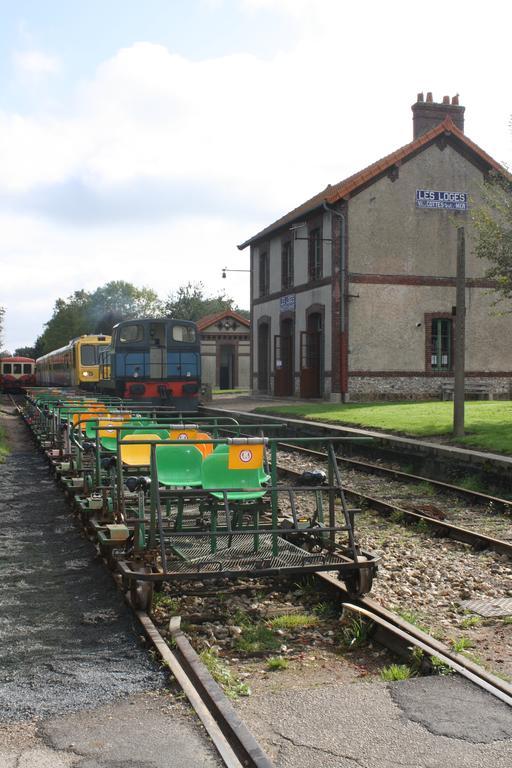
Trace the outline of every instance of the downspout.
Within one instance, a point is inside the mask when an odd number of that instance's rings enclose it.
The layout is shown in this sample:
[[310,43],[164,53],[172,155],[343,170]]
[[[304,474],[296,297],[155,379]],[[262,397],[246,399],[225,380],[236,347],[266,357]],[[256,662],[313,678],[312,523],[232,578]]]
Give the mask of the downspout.
[[346,319],[345,315],[346,303],[346,277],[345,230],[345,215],[337,210],[331,208],[323,201],[323,207],[326,211],[339,217],[340,221],[340,260],[339,279],[340,301],[340,362],[340,393],[342,402],[345,402],[346,396],[348,389],[348,351],[346,329]]

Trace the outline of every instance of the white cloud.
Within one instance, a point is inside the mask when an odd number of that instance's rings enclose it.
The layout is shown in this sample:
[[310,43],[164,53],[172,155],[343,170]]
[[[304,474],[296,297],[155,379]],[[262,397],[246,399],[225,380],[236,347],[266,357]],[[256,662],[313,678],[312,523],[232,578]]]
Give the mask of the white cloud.
[[[419,90],[432,90],[436,99],[459,92],[466,109],[467,134],[499,160],[510,160],[508,117],[512,111],[508,82],[508,26],[498,4],[489,9],[488,25],[495,31],[486,50],[475,2],[470,0],[463,20],[456,6],[443,4],[443,18],[397,0],[390,4],[363,0],[355,7],[332,0],[240,0],[250,13],[275,10],[289,20],[290,40],[270,59],[242,53],[194,61],[151,42],[140,42],[120,50],[99,65],[91,80],[76,87],[73,99],[44,114],[22,115],[0,111],[0,212],[3,204],[0,250],[0,303],[7,303],[11,319],[17,311],[15,296],[28,289],[34,297],[45,297],[48,317],[55,298],[82,287],[92,288],[108,279],[120,278],[154,286],[163,295],[191,277],[234,292],[241,303],[248,304],[246,275],[220,282],[220,267],[247,264],[234,246],[323,187],[354,172],[410,140],[412,132],[410,106]],[[25,71],[54,73],[59,63],[43,57],[24,58]],[[32,335],[40,331],[39,315]]]
[[16,67],[23,73],[38,77],[44,75],[56,74],[60,69],[60,60],[56,57],[37,50],[27,50],[25,51],[19,51],[14,54],[14,62]]

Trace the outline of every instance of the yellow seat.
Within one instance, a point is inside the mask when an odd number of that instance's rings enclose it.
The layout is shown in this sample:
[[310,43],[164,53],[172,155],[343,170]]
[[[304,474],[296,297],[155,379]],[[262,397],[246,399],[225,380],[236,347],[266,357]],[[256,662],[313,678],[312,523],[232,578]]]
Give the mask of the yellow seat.
[[140,441],[153,440],[158,440],[162,439],[156,434],[138,432],[137,434],[132,434],[124,436],[122,441],[129,441],[135,443],[132,445],[121,444],[121,459],[123,464],[129,466],[150,466],[151,445],[147,444],[141,446]]

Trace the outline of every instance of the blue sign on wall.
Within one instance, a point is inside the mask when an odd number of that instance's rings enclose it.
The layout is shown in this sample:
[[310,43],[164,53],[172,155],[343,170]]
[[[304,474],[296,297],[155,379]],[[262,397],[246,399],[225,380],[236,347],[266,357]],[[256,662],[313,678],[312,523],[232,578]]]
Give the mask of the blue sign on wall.
[[416,189],[416,208],[443,209],[463,211],[468,211],[468,194],[465,192],[459,192],[441,191]]
[[291,294],[293,295],[288,295],[280,297],[280,312],[287,311],[295,311],[295,295]]

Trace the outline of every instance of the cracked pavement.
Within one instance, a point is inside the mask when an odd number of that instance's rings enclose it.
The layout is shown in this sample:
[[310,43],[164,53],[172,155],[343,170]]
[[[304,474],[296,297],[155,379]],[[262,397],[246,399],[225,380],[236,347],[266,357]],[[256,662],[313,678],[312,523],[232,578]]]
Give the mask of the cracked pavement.
[[267,696],[241,700],[237,705],[241,715],[278,768],[402,768],[494,768],[509,768],[512,763],[512,711],[506,706],[459,677],[429,677],[388,684],[376,682],[326,686],[300,691],[279,691]]

